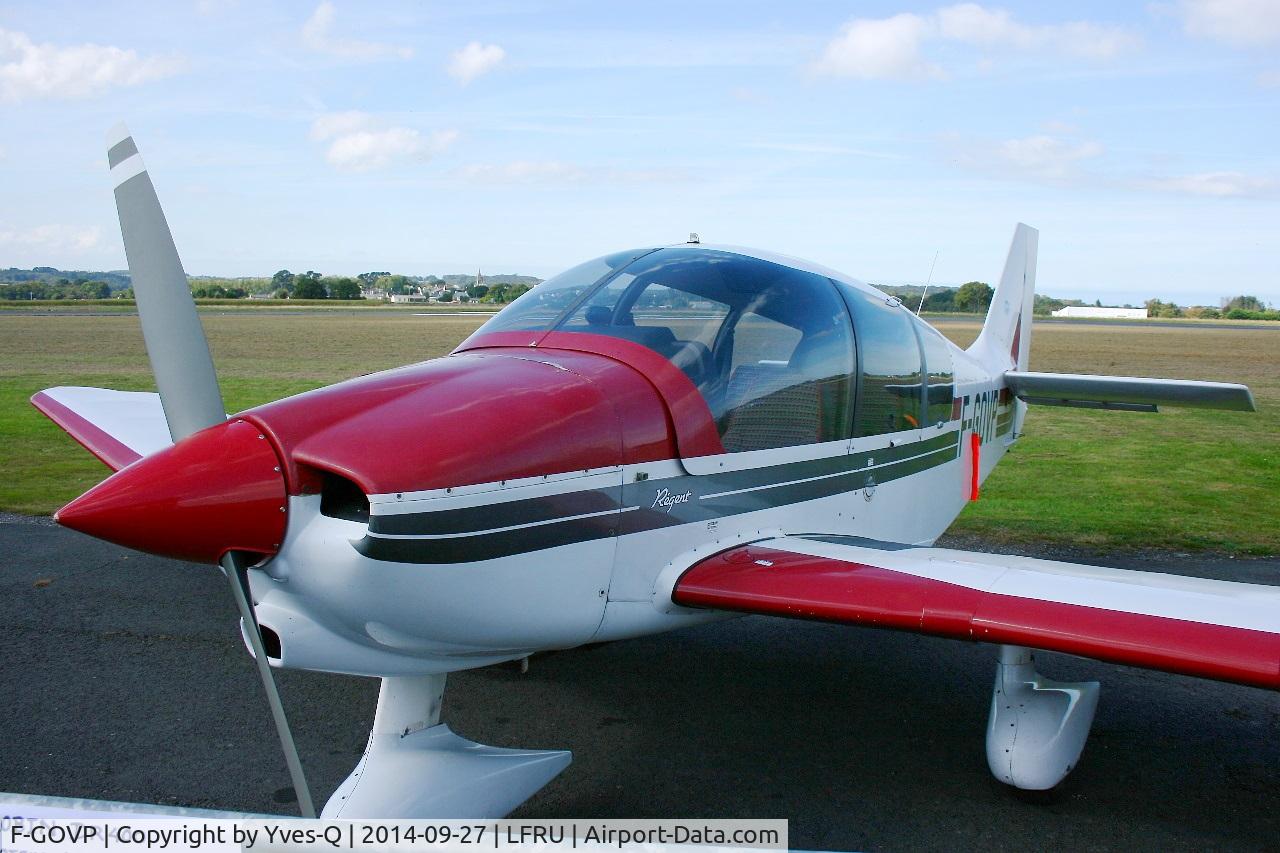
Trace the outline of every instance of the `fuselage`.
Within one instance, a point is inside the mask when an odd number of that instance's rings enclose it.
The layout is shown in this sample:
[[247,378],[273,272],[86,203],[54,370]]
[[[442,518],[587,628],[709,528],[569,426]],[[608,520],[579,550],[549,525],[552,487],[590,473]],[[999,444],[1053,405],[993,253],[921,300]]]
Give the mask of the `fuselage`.
[[[516,658],[541,650],[649,634],[722,616],[672,606],[669,588],[690,563],[743,541],[781,533],[839,535],[913,544],[932,543],[971,497],[975,470],[971,435],[979,435],[978,479],[983,479],[1013,438],[1014,403],[979,365],[888,296],[830,271],[741,249],[679,249],[681,269],[650,277],[666,291],[733,296],[692,282],[700,261],[753,266],[742,277],[768,283],[771,270],[792,278],[786,298],[820,300],[797,291],[797,282],[830,289],[825,306],[845,313],[848,337],[830,336],[827,318],[812,323],[750,295],[725,311],[708,299],[680,300],[679,308],[617,300],[611,310],[631,314],[620,327],[610,327],[603,312],[574,329],[573,313],[591,312],[591,298],[653,253],[642,250],[572,295],[540,328],[511,328],[501,322],[517,301],[448,357],[362,378],[241,413],[267,435],[286,464],[289,527],[280,551],[252,575],[258,615],[283,666],[374,675],[450,671]],[[718,354],[735,311],[738,346],[773,323],[793,352],[822,335],[826,362],[814,379],[754,338],[749,357]],[[859,330],[859,300],[878,302],[921,357],[897,373],[875,364],[886,328]],[[765,391],[733,408],[741,399],[744,373]],[[556,278],[521,299],[555,299]],[[615,289],[644,287],[643,271]],[[877,404],[897,410],[866,415],[859,407]],[[720,362],[731,375],[708,379]]]

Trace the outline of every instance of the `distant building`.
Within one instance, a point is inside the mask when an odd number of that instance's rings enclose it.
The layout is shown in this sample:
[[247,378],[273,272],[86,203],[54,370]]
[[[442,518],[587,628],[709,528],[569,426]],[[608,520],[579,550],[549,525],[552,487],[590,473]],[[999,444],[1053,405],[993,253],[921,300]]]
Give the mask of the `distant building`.
[[410,293],[406,294],[392,294],[389,300],[393,303],[422,303],[428,301],[428,296],[418,293]]
[[1148,317],[1148,310],[1144,308],[1128,308],[1085,306],[1068,306],[1052,312],[1052,316],[1068,318],[1099,318],[1122,319],[1144,319]]

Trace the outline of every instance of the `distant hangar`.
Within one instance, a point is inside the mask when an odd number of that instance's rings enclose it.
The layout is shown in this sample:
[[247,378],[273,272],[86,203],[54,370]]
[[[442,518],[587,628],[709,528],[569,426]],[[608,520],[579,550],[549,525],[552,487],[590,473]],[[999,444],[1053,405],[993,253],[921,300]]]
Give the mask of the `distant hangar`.
[[1128,308],[1085,306],[1067,306],[1052,312],[1052,317],[1075,318],[1144,319],[1148,318],[1148,310],[1144,308]]

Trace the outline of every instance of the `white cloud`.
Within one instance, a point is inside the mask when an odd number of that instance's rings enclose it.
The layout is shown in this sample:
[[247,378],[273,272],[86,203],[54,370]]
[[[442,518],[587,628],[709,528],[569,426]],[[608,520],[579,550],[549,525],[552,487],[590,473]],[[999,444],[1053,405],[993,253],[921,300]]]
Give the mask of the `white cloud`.
[[800,154],[847,156],[876,159],[899,160],[904,159],[902,155],[898,153],[846,146],[837,144],[814,142],[762,142],[748,144],[750,148],[779,151]]
[[1274,0],[1182,0],[1177,8],[1186,32],[1191,35],[1240,46],[1257,46],[1280,42],[1280,4]]
[[476,78],[494,70],[504,61],[506,54],[503,48],[495,44],[484,45],[474,40],[461,49],[452,54],[447,70],[449,75],[460,81],[464,85]]
[[456,175],[465,180],[480,183],[502,184],[523,183],[576,183],[584,180],[589,176],[587,171],[571,164],[558,161],[526,161],[522,160],[501,164],[471,164],[457,170]]
[[470,164],[455,170],[453,175],[465,182],[494,185],[530,184],[565,185],[590,183],[594,185],[603,184],[673,182],[686,183],[693,179],[687,174],[658,170],[639,170],[585,167],[557,160],[519,160],[500,164]]
[[1137,44],[1136,38],[1120,28],[1083,21],[1043,25],[1030,25],[1016,22],[1007,10],[989,9],[974,3],[964,3],[940,9],[937,13],[939,37],[986,48],[1007,47],[1025,51],[1049,49],[1063,54],[1097,58],[1110,58]]
[[1041,126],[1043,130],[1051,134],[1074,134],[1078,132],[1080,128],[1076,125],[1059,119],[1051,119],[1042,122]]
[[338,136],[351,133],[365,129],[371,124],[372,118],[368,114],[357,111],[348,111],[322,114],[313,121],[310,136],[313,140],[322,141]]
[[184,62],[176,56],[139,56],[136,51],[92,44],[60,46],[49,43],[36,44],[24,33],[0,28],[0,101],[15,101],[39,97],[62,98],[84,97],[114,86],[130,86],[172,75],[183,68]]
[[95,248],[100,242],[100,230],[97,226],[82,227],[54,224],[46,224],[23,229],[0,226],[0,246],[30,249],[53,252],[57,251],[79,253]]
[[1179,175],[1154,176],[1137,174],[1108,174],[1088,169],[1085,164],[1105,154],[1102,144],[1092,141],[1060,136],[1038,135],[999,141],[966,140],[954,135],[943,139],[950,151],[950,159],[960,165],[994,177],[1019,178],[1060,186],[1148,191],[1212,198],[1280,198],[1280,179],[1234,171],[1221,171]]
[[303,43],[312,50],[344,59],[357,60],[408,59],[414,54],[411,48],[383,43],[343,38],[334,35],[333,31],[337,7],[329,0],[322,0],[310,17],[303,25],[301,33]]
[[[922,79],[944,77],[943,70],[924,56],[925,48],[932,42],[947,42],[985,49],[1006,49],[1027,52],[1046,52],[1100,59],[1113,57],[1138,44],[1137,38],[1121,28],[1084,21],[1035,25],[1018,22],[1006,10],[989,8],[973,3],[963,3],[942,8],[929,15],[903,13],[880,19],[855,19],[844,24],[839,35],[828,43],[821,58],[812,65],[813,70],[820,74],[865,79],[889,78]],[[979,66],[990,66],[990,58],[983,58]]]
[[1103,145],[1093,141],[1043,134],[1003,140],[989,140],[966,138],[954,134],[942,138],[949,159],[960,166],[998,178],[1023,179],[1058,185],[1070,180],[1073,185],[1098,184],[1098,177],[1082,173],[1081,163],[1103,155]]
[[1224,171],[1158,178],[1140,182],[1140,187],[1153,190],[1206,197],[1223,198],[1270,197],[1280,194],[1280,180],[1230,171]]
[[923,78],[940,76],[940,69],[924,61],[920,55],[920,47],[932,27],[931,22],[915,14],[904,13],[883,19],[856,19],[844,24],[840,34],[828,44],[822,57],[813,67],[817,73],[862,79],[889,78]]
[[1080,161],[1100,156],[1104,150],[1100,144],[1090,141],[1074,141],[1047,135],[1037,135],[1031,137],[1008,139],[999,144],[994,152],[999,165],[1007,166],[1023,174],[1046,179],[1062,179],[1071,174]]
[[197,0],[196,7],[199,14],[206,16],[210,16],[222,14],[230,11],[240,4],[238,0]]
[[343,112],[322,115],[313,122],[310,135],[313,140],[328,143],[324,157],[330,165],[342,171],[361,172],[371,171],[411,161],[425,161],[449,147],[459,137],[455,130],[438,131],[425,135],[415,129],[398,126],[383,126],[368,114],[357,112]]

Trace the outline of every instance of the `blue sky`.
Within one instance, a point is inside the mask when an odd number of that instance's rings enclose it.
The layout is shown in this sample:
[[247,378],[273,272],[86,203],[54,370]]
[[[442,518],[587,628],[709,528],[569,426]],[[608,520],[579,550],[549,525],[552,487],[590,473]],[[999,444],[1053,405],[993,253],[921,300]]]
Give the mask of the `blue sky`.
[[1017,220],[1041,228],[1039,292],[1135,304],[1154,295],[1192,305],[1247,291],[1280,304],[1280,0],[1170,0],[1156,3],[982,4],[667,2],[265,2],[204,0],[163,3],[0,2],[0,265],[120,269],[124,263],[105,160],[104,133],[119,119],[129,123],[156,183],[190,274],[253,275],[285,268],[347,274],[375,269],[424,274],[475,270],[547,275],[586,258],[628,246],[677,242],[696,230],[709,242],[748,245],[801,256],[875,282],[922,282],[937,252],[937,283],[995,278]]

